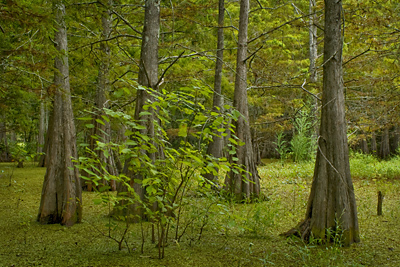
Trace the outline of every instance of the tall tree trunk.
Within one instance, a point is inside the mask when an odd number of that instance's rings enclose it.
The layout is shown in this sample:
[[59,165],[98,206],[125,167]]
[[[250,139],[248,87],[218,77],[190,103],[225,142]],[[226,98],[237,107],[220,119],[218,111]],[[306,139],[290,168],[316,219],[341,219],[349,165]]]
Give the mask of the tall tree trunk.
[[[138,82],[142,86],[156,90],[158,89],[158,48],[160,25],[160,0],[145,0],[145,11],[144,26],[142,36],[141,54],[139,67]],[[151,114],[145,115],[140,114],[144,111],[144,107],[152,97],[147,91],[139,88],[137,91],[137,98],[134,118],[144,126],[140,133],[143,135],[147,135],[150,139],[154,138],[155,131],[154,127],[155,111],[151,109],[145,110]],[[131,179],[131,185],[143,201],[145,198],[145,188],[139,183],[137,183],[133,180],[142,180],[144,177],[135,170],[131,168],[129,160],[126,160],[123,173]],[[144,219],[144,214],[140,206],[136,204],[129,205],[128,210],[114,209],[114,214],[119,214],[133,216],[135,218],[140,218]],[[157,154],[144,151],[142,152],[147,154],[151,161],[155,162],[156,158],[162,156],[162,150]],[[118,192],[126,192],[127,188],[118,188]],[[120,205],[124,205],[123,201]]]
[[364,154],[369,154],[368,142],[367,142],[366,138],[362,138],[360,142],[361,153],[362,152]]
[[81,187],[78,170],[74,166],[72,162],[72,158],[77,158],[76,139],[76,135],[72,108],[70,87],[69,82],[69,76],[67,34],[65,20],[65,7],[61,0],[53,1],[53,10],[55,17],[55,45],[58,53],[55,59],[55,72],[54,76],[55,90],[53,109],[53,117],[48,133],[49,137],[48,150],[48,165],[44,180],[38,217],[38,221],[44,224],[59,223],[69,226],[81,221],[82,211],[82,200]]
[[373,155],[377,155],[377,147],[376,136],[375,132],[373,132],[371,138],[371,152]]
[[[107,94],[110,90],[110,86],[108,77],[110,69],[110,49],[108,43],[104,41],[100,43],[101,59],[98,75],[98,81],[95,98],[95,104],[97,109],[96,114],[93,119],[94,128],[93,128],[89,142],[89,146],[92,151],[95,151],[97,140],[104,143],[109,143],[111,140],[111,129],[110,125],[106,120],[103,124],[98,122],[104,114],[103,108],[108,108],[107,99]],[[101,38],[104,40],[110,38],[111,34],[111,9],[113,4],[113,0],[108,0],[108,7],[103,11],[102,18],[102,33]],[[106,170],[111,175],[117,176],[118,172],[114,158],[113,152],[109,148],[108,156],[105,156],[104,152],[100,150],[96,150],[97,155],[101,162],[106,164]],[[112,191],[116,191],[116,185],[115,181],[110,181],[108,186],[110,186]],[[88,182],[87,190],[92,191],[92,184]],[[104,179],[101,183],[104,185],[108,183]]]
[[45,110],[45,105],[44,101],[43,96],[42,96],[40,104],[40,109],[39,128],[38,138],[37,151],[38,155],[37,160],[40,159],[40,158],[44,151],[45,139],[45,131],[46,133],[45,125],[45,115],[46,117]]
[[399,131],[398,127],[393,127],[393,128],[390,132],[390,153],[392,154],[396,154],[398,152],[399,144],[399,140],[400,136],[399,135]]
[[379,156],[383,159],[385,159],[389,157],[390,155],[390,143],[389,132],[389,128],[387,127],[385,127],[382,133],[381,143]]
[[[295,230],[301,237],[307,240],[311,235],[317,239],[328,241],[329,236],[328,231],[337,231],[342,234],[344,244],[348,245],[354,242],[359,242],[359,231],[356,204],[353,185],[351,180],[346,129],[344,94],[342,67],[342,40],[341,36],[342,2],[334,0],[325,0],[325,33],[323,79],[323,92],[320,133],[312,187],[308,202],[305,220],[300,223]],[[293,234],[292,230],[285,234]]]
[[248,200],[253,197],[258,197],[260,190],[259,177],[256,164],[254,160],[249,119],[247,93],[247,70],[246,66],[247,50],[247,36],[249,9],[249,0],[240,0],[240,7],[239,30],[238,40],[237,63],[233,106],[242,114],[235,123],[235,131],[236,135],[244,145],[236,145],[236,154],[230,159],[237,158],[236,164],[238,164],[244,170],[239,172],[230,171],[227,175],[225,182],[229,192],[233,194],[238,202],[239,201]]
[[317,74],[316,61],[318,56],[317,53],[318,53],[317,46],[317,28],[316,24],[317,20],[317,16],[315,13],[316,4],[316,0],[309,0],[309,11],[310,15],[309,20],[309,54],[310,64],[309,68],[310,78],[310,82],[313,83],[317,82],[318,77]]
[[[220,113],[222,111],[223,107],[222,82],[223,59],[224,45],[224,15],[225,11],[224,0],[219,0],[218,32],[217,57],[215,71],[214,84],[213,107],[214,112]],[[217,159],[222,158],[223,141],[223,137],[214,135],[212,142],[208,146],[207,150],[207,154],[212,156]],[[204,175],[205,178],[215,184],[218,182],[218,177],[211,172]],[[214,170],[218,173],[218,169]],[[220,126],[223,127],[223,125]]]
[[5,120],[5,116],[2,116],[2,119],[4,119],[4,121],[0,122],[0,148],[3,150],[0,150],[0,161],[2,161],[6,162],[10,161],[8,143],[7,136],[7,132]]
[[[317,83],[318,79],[316,63],[318,56],[317,29],[317,25],[316,4],[316,0],[309,0],[309,15],[310,13],[309,20],[309,54],[310,66],[309,64],[310,82],[313,83]],[[311,114],[312,122],[313,126],[311,135],[312,137],[312,142],[316,143],[318,135],[318,100],[312,96],[311,101]]]

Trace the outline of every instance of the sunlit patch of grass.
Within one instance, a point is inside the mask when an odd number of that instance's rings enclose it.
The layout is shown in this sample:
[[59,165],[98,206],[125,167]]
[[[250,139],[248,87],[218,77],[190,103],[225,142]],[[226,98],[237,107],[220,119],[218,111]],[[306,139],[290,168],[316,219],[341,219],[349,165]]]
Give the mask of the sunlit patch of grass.
[[[15,169],[10,187],[8,177],[0,176],[0,231],[2,235],[0,242],[0,266],[208,266],[393,266],[400,266],[400,240],[398,230],[400,226],[399,192],[400,182],[395,175],[384,176],[396,172],[397,159],[390,161],[379,161],[374,159],[351,158],[358,210],[361,238],[361,242],[346,249],[331,243],[325,246],[306,244],[299,240],[281,238],[279,234],[291,228],[304,217],[305,208],[312,180],[313,162],[298,163],[270,161],[259,170],[265,200],[257,203],[247,204],[234,204],[218,198],[218,196],[208,197],[190,196],[185,199],[185,209],[181,223],[180,231],[195,218],[199,219],[187,227],[187,232],[177,243],[174,232],[175,228],[171,227],[165,259],[158,261],[157,248],[150,241],[150,226],[147,222],[143,224],[146,241],[143,254],[140,253],[141,243],[141,230],[138,224],[131,225],[126,242],[120,252],[116,242],[104,236],[108,234],[109,207],[92,203],[99,196],[92,192],[83,192],[83,222],[69,228],[58,225],[40,225],[36,221],[45,169],[35,167],[32,163],[23,169]],[[383,216],[376,216],[377,191],[382,191],[385,196],[383,204]],[[117,228],[110,233],[117,238],[122,235],[126,225],[122,222],[114,222]],[[204,211],[213,202],[212,206],[207,212],[207,221],[199,239],[200,232],[199,228],[204,221]],[[364,163],[373,167],[367,168],[375,174],[361,172],[363,159]],[[0,164],[0,171],[13,165]]]

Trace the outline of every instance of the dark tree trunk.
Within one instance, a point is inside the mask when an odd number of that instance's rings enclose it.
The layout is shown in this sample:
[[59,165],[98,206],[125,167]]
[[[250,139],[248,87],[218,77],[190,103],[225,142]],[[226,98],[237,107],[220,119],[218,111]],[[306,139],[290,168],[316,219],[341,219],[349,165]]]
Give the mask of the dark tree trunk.
[[[6,162],[10,161],[10,158],[8,145],[7,134],[6,123],[4,122],[0,122],[0,149],[1,147],[0,154],[0,161],[2,161]],[[5,120],[5,116],[1,116],[4,118]]]
[[360,142],[360,148],[362,153],[365,154],[369,154],[368,142],[367,141],[365,138],[362,138]]
[[236,162],[244,171],[237,172],[231,171],[227,174],[225,182],[229,192],[234,195],[237,201],[249,200],[254,197],[258,197],[260,190],[259,177],[257,167],[254,159],[249,120],[247,93],[247,69],[246,65],[247,51],[247,36],[249,9],[249,0],[240,0],[240,7],[239,30],[238,40],[237,63],[233,106],[242,114],[235,123],[235,132],[240,141],[245,143],[241,146],[237,144],[236,149],[236,153],[231,159],[235,158],[239,159]]
[[55,68],[54,81],[56,89],[54,99],[52,122],[49,128],[48,159],[47,169],[44,180],[38,217],[38,221],[44,224],[59,223],[69,226],[81,221],[82,211],[82,199],[81,188],[78,170],[74,166],[72,162],[72,158],[77,158],[76,139],[76,135],[72,108],[69,78],[67,35],[65,20],[65,5],[60,1],[53,1],[53,9],[55,17],[55,42],[58,53],[55,59]]
[[389,157],[390,155],[390,149],[389,132],[389,128],[387,127],[383,130],[382,134],[380,150],[380,152],[379,154],[380,158],[385,159]]
[[[224,4],[224,0],[219,0],[218,32],[217,57],[215,71],[214,84],[213,107],[213,111],[219,113],[222,111],[223,107],[222,82],[223,58],[224,42],[224,29],[223,31],[224,23],[224,15],[225,9]],[[207,154],[212,156],[217,159],[222,158],[223,141],[223,137],[214,135],[212,142],[208,146],[207,150]],[[214,184],[218,184],[218,176],[210,172],[204,175],[206,179]],[[218,169],[215,169],[216,173],[218,173]],[[223,125],[220,126],[223,127]]]
[[296,233],[307,241],[311,235],[315,238],[330,242],[328,231],[341,231],[344,245],[349,245],[354,242],[359,242],[359,231],[356,204],[353,185],[351,180],[346,129],[344,93],[342,67],[342,40],[341,36],[342,2],[334,0],[325,0],[325,33],[323,79],[323,91],[320,132],[313,181],[305,218],[295,229],[284,234],[288,235]]
[[45,135],[45,140],[43,149],[43,153],[40,156],[38,162],[38,167],[46,167],[47,165],[47,161],[48,157],[47,156],[48,151],[49,137],[49,132],[50,126],[52,123],[52,117],[53,115],[51,114],[49,119],[49,123],[46,136]]
[[46,133],[45,124],[46,115],[45,110],[45,105],[44,101],[43,96],[41,97],[40,108],[39,128],[37,147],[37,150],[38,156],[35,160],[39,160],[44,151],[45,139],[45,131]]
[[[143,86],[154,90],[158,90],[158,46],[160,26],[160,0],[145,0],[145,11],[144,26],[142,36],[141,54],[139,68],[138,83]],[[152,139],[155,133],[154,127],[155,111],[151,109],[145,110],[151,114],[145,115],[140,115],[144,111],[144,107],[148,102],[152,98],[148,91],[139,89],[138,88],[135,112],[135,120],[140,120],[140,123],[145,127],[141,132],[142,135],[146,135]],[[128,159],[124,167],[123,173],[131,179],[131,185],[140,198],[144,201],[146,192],[141,183],[134,182],[134,180],[142,180],[144,177],[131,167]],[[134,218],[140,218],[144,219],[143,211],[138,204],[129,205],[129,210],[119,209],[114,209],[114,214],[134,216]],[[162,152],[160,148],[158,154],[144,151],[154,163],[157,157],[162,157]],[[118,188],[118,192],[126,192],[127,188]],[[120,205],[124,205],[123,201]]]
[[[110,86],[108,77],[110,69],[110,49],[107,42],[101,42],[100,46],[101,54],[101,60],[99,68],[97,89],[96,87],[95,104],[97,109],[96,114],[93,119],[94,128],[93,128],[89,142],[89,146],[92,151],[95,151],[97,140],[104,143],[109,143],[111,140],[111,128],[108,122],[102,120],[101,116],[104,115],[103,108],[108,108],[107,99],[107,94],[110,90]],[[106,164],[105,168],[110,175],[117,176],[118,172],[114,158],[114,154],[109,148],[108,156],[105,156],[104,151],[96,150],[97,155],[101,162]],[[102,34],[101,38],[104,40],[111,37],[111,14],[110,10],[113,4],[113,0],[109,0],[107,9],[103,11],[102,18]],[[112,191],[116,191],[116,185],[115,181],[110,181],[108,184],[104,179],[101,184],[110,186]],[[92,192],[92,184],[87,181],[87,190]],[[98,123],[99,120],[103,121],[104,123]]]
[[377,147],[376,136],[375,132],[373,132],[371,138],[371,153],[375,155],[377,155]]
[[398,127],[393,127],[393,128],[390,134],[390,150],[391,154],[396,154],[398,152],[399,144],[399,131]]

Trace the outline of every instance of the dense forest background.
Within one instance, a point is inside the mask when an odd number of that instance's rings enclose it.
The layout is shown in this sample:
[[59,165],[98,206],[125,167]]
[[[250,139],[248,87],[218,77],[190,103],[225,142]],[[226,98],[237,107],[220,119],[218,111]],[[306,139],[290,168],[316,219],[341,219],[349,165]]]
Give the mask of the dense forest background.
[[[289,143],[303,125],[296,127],[296,121],[307,125],[307,131],[318,125],[319,99],[322,85],[323,3],[303,1],[252,1],[249,15],[248,66],[247,88],[250,120],[254,145],[261,158],[281,156],[276,152],[277,133],[283,133]],[[398,119],[399,27],[398,23],[399,4],[395,1],[347,1],[343,3],[344,23],[343,65],[347,120],[350,146],[366,153],[375,153],[384,158],[397,151],[398,143]],[[10,160],[7,142],[25,142],[30,150],[40,152],[49,115],[53,96],[53,59],[57,53],[54,47],[52,11],[48,1],[16,1],[8,0],[1,3],[1,82],[0,86],[2,161]],[[99,66],[102,62],[101,45],[106,43],[110,50],[109,59],[110,68],[107,101],[112,109],[134,114],[144,13],[141,1],[113,1],[112,6],[98,1],[72,1],[66,1],[66,21],[68,29],[68,37],[71,91],[79,143],[87,141],[87,127],[79,118],[86,117],[94,108]],[[218,20],[218,1],[162,1],[159,50],[160,88],[166,91],[213,89],[214,69],[216,58]],[[222,90],[225,104],[232,105],[233,97],[238,31],[239,6],[237,1],[227,1],[225,6],[224,47]],[[316,27],[316,38],[317,52],[315,71],[310,66],[312,56],[310,52],[310,20]],[[102,34],[101,16],[107,9],[111,9],[111,30],[108,37]],[[177,136],[178,123],[172,122],[165,127],[171,139]],[[208,110],[212,108],[212,93],[202,95],[202,102]],[[118,137],[118,125],[113,125],[113,139]]]

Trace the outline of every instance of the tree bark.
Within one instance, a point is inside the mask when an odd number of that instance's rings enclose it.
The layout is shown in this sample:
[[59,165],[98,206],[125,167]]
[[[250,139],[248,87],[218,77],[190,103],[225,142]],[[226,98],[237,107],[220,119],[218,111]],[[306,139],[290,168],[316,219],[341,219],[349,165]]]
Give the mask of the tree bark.
[[368,142],[367,142],[366,138],[362,138],[360,142],[360,148],[362,153],[365,154],[369,154]]
[[65,7],[61,0],[53,2],[53,10],[55,17],[55,46],[58,53],[55,59],[55,68],[54,81],[56,90],[55,91],[52,120],[48,133],[49,137],[48,150],[48,165],[44,180],[38,217],[38,221],[43,224],[47,224],[58,223],[69,226],[81,221],[82,211],[82,200],[81,187],[78,170],[74,166],[72,162],[72,158],[77,158],[76,135],[72,108],[70,87],[69,82],[69,71],[67,51],[68,51],[66,26],[65,21]]
[[231,171],[227,174],[225,182],[229,192],[234,195],[237,201],[249,200],[258,197],[260,190],[259,177],[256,164],[254,161],[253,150],[249,120],[247,93],[247,69],[246,65],[247,51],[247,36],[249,9],[249,0],[240,0],[240,7],[239,30],[238,40],[237,63],[233,106],[242,114],[235,123],[235,132],[240,141],[244,143],[244,145],[236,145],[236,152],[231,159],[232,163],[234,158],[237,158],[236,164],[244,170],[237,172]]
[[[295,229],[296,233],[307,241],[312,234],[314,238],[329,242],[329,230],[342,234],[343,245],[349,245],[354,242],[360,242],[356,203],[353,185],[351,180],[346,129],[344,93],[342,66],[342,40],[341,36],[342,2],[334,0],[325,0],[325,33],[323,79],[323,89],[320,132],[317,155],[311,192],[309,197],[305,219]],[[293,234],[292,230],[284,234]]]
[[45,105],[44,101],[43,96],[41,97],[40,108],[39,129],[38,138],[37,151],[38,155],[37,160],[41,158],[42,153],[44,152],[45,138],[45,131],[46,133],[45,124],[45,115],[46,117],[45,110]]
[[[109,122],[102,120],[101,116],[104,115],[103,108],[108,108],[107,99],[107,94],[110,90],[109,78],[108,78],[110,70],[110,59],[111,55],[109,46],[107,42],[100,42],[101,60],[98,75],[98,80],[95,98],[96,114],[93,119],[94,128],[93,128],[89,142],[89,148],[93,151],[95,151],[97,140],[104,143],[109,143],[111,140],[111,128]],[[111,38],[111,9],[113,4],[113,0],[108,0],[108,7],[103,11],[102,18],[102,32],[101,37],[103,40]],[[101,162],[106,164],[106,170],[111,175],[118,176],[118,170],[114,158],[114,153],[109,149],[107,158],[102,150],[96,150],[97,155]],[[116,185],[115,181],[108,182],[104,179],[101,184],[110,186],[112,191],[116,191]],[[92,184],[87,181],[87,190],[92,192]],[[98,122],[100,120],[104,122],[104,124]]]
[[[218,113],[222,112],[223,106],[222,83],[223,58],[224,46],[224,17],[225,9],[224,0],[219,0],[218,30],[217,56],[214,80],[213,108],[213,111]],[[207,154],[212,156],[216,159],[222,158],[223,138],[214,134],[212,142],[208,146],[207,150]],[[205,174],[204,177],[215,185],[218,183],[218,176],[210,172]],[[218,174],[218,170],[216,167],[215,170]],[[215,134],[219,134],[216,131]],[[223,127],[223,125],[220,126]]]
[[[142,34],[142,40],[138,79],[139,85],[158,91],[158,47],[160,27],[160,0],[145,0],[145,11],[144,26]],[[154,123],[155,117],[153,109],[145,110],[151,114],[143,115],[144,107],[152,97],[148,91],[138,88],[135,112],[134,118],[145,128],[139,132],[143,135],[147,135],[152,140],[155,134]],[[139,197],[144,201],[146,192],[144,187],[139,183],[134,182],[134,180],[141,180],[145,177],[132,168],[127,159],[123,171],[124,174],[131,179],[130,185],[132,186]],[[139,218],[145,219],[144,213],[139,204],[131,204],[127,209],[114,209],[113,214],[124,215],[129,215],[135,221]],[[163,153],[159,147],[159,153],[151,153],[147,151],[142,151],[147,154],[154,164],[157,157],[162,157]],[[126,188],[120,187],[117,192],[127,192]],[[123,205],[126,203],[122,202],[118,205]]]
[[382,133],[382,137],[381,141],[380,152],[379,154],[380,158],[385,159],[389,157],[390,155],[390,145],[389,132],[389,128],[387,127],[385,127]]
[[373,155],[377,155],[377,147],[376,136],[375,132],[373,132],[371,138],[371,152]]
[[7,132],[6,123],[5,123],[5,116],[1,116],[4,120],[4,121],[1,122],[0,123],[0,143],[2,151],[1,149],[0,153],[0,161],[2,161],[6,162],[10,161],[9,149],[8,147]]
[[309,54],[310,63],[309,68],[310,78],[310,82],[313,83],[317,82],[318,78],[317,74],[316,61],[318,56],[317,54],[318,52],[317,47],[317,28],[316,24],[317,20],[317,15],[315,14],[316,2],[315,0],[309,0],[309,11],[310,15],[309,20]]

